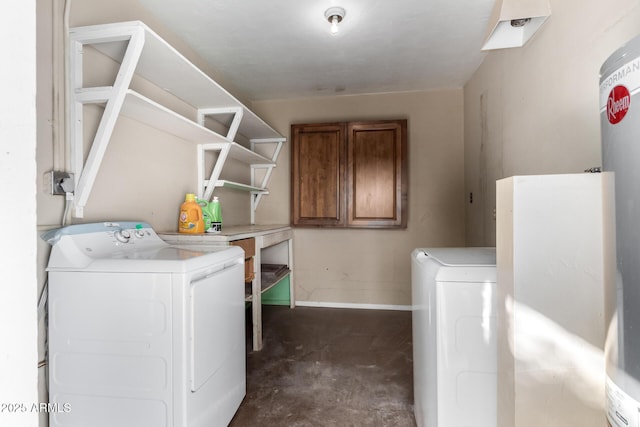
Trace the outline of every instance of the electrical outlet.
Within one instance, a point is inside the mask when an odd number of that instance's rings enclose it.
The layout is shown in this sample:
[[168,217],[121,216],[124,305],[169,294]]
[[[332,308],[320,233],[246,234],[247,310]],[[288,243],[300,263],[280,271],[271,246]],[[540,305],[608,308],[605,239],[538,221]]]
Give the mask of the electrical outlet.
[[63,187],[63,183],[66,183],[65,187],[70,184],[73,189],[73,174],[65,172],[55,171],[50,171],[51,177],[51,195],[66,195],[67,191]]

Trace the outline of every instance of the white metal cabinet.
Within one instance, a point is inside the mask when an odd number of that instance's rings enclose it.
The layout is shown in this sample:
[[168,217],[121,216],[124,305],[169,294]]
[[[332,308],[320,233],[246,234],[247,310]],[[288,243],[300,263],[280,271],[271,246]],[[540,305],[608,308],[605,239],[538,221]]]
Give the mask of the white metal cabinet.
[[613,219],[608,208],[613,187],[613,173],[592,174],[575,174],[518,176],[497,181],[497,250],[499,331],[498,336],[498,427],[569,426],[594,427],[604,425],[604,360],[603,351],[605,335],[604,296],[605,259],[615,256],[613,241]]

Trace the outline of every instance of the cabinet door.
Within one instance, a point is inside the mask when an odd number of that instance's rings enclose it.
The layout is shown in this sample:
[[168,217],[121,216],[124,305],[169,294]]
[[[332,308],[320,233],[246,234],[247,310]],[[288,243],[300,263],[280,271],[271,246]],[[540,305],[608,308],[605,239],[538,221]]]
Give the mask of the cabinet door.
[[345,226],[346,206],[344,197],[345,191],[345,159],[346,123],[333,123],[317,125],[291,125],[292,151],[292,225],[341,226]]
[[407,201],[407,120],[394,120],[392,121],[366,122],[353,122],[348,124],[348,142],[347,146],[348,158],[347,176],[348,204],[348,227],[387,228],[406,227],[407,219],[406,211]]

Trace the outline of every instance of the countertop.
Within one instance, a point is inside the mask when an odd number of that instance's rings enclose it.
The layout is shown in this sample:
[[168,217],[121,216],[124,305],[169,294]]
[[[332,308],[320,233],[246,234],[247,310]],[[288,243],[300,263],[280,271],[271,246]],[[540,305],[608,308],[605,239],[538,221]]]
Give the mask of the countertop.
[[203,233],[195,234],[179,233],[175,231],[169,232],[157,232],[162,239],[172,242],[186,243],[205,242],[225,242],[260,236],[273,233],[291,230],[290,224],[271,224],[269,225],[249,225],[223,226],[222,232],[216,233]]

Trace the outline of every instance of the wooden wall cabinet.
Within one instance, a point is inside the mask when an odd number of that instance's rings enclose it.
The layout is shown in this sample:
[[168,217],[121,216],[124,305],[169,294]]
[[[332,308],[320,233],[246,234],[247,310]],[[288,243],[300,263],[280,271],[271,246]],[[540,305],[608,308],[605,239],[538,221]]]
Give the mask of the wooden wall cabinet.
[[407,120],[386,120],[382,121],[352,122],[313,124],[294,124],[291,128],[292,150],[292,225],[299,226],[349,227],[358,228],[405,228],[407,223]]
[[346,206],[343,196],[346,190],[345,181],[346,161],[345,157],[346,149],[346,123],[328,123],[322,124],[292,125],[291,136],[294,142],[292,148],[292,224],[298,226],[345,226]]

